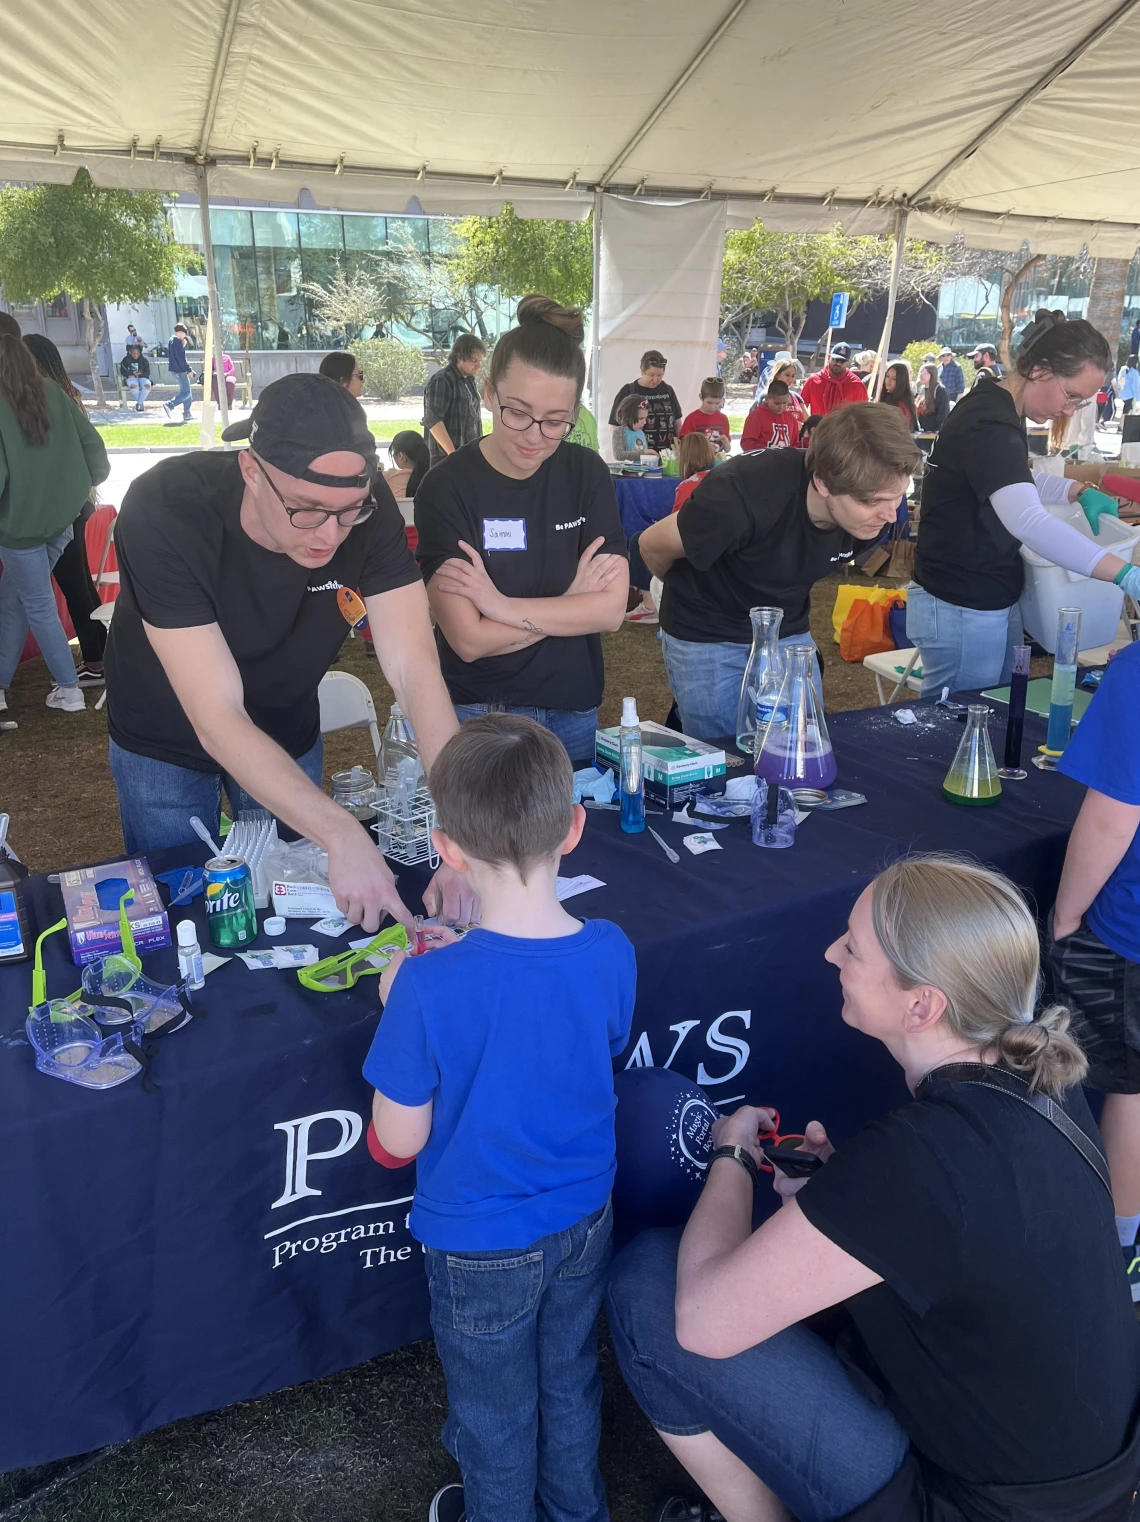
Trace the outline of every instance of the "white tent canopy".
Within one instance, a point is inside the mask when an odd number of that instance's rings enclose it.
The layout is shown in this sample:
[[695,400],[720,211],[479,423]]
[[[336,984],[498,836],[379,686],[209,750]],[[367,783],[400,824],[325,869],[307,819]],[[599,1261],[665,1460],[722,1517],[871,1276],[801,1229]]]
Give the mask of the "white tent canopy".
[[885,231],[905,207],[911,234],[945,240],[962,231],[976,245],[1062,251],[1129,257],[1140,238],[1140,165],[1129,148],[1127,95],[1140,69],[1140,1],[964,0],[938,8],[912,0],[721,1],[711,9],[683,0],[478,0],[198,0],[194,6],[131,7],[105,0],[6,0],[0,19],[5,85],[0,95],[0,179],[61,180],[84,164],[99,183],[196,191],[195,160],[208,162],[210,196],[382,211],[401,211],[412,196],[429,213],[491,212],[509,200],[525,215],[584,216],[598,187],[647,195],[725,199],[729,225],[746,225],[759,213],[772,229]]

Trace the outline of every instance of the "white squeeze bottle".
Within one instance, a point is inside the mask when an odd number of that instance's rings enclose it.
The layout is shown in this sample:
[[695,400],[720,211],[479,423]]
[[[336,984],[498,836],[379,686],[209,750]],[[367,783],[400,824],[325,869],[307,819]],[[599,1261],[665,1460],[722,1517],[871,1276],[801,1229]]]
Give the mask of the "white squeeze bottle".
[[190,990],[201,989],[204,985],[204,974],[201,949],[197,937],[196,925],[192,919],[184,919],[178,923],[176,930],[179,973]]

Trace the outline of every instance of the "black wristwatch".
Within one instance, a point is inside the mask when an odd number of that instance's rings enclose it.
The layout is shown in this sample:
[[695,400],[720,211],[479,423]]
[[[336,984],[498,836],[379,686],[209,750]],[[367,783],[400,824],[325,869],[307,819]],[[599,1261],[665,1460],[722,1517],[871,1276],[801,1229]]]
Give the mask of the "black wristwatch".
[[721,1157],[732,1158],[750,1175],[754,1187],[759,1181],[759,1171],[756,1163],[750,1152],[740,1144],[729,1146],[724,1146],[714,1149],[709,1158],[709,1172],[714,1161]]

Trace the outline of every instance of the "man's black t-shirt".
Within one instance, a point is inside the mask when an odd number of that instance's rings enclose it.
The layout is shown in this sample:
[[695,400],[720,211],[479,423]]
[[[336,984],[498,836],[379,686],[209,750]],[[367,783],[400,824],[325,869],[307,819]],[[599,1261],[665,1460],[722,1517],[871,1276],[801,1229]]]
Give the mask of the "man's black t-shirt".
[[678,512],[676,521],[687,559],[676,561],[665,577],[659,624],[674,638],[701,643],[751,643],[750,607],[776,606],[784,609],[780,637],[808,631],[811,587],[838,564],[852,559],[853,539],[840,528],[818,528],[807,515],[809,478],[802,449],[782,448],[741,456],[711,470]]
[[[600,535],[605,541],[600,553],[627,554],[610,471],[594,451],[564,441],[530,478],[519,480],[505,476],[488,464],[478,441],[454,453],[426,475],[415,498],[415,522],[419,537],[416,554],[426,583],[448,558],[467,559],[457,546],[461,539],[480,553],[493,584],[509,598],[552,598],[564,595],[574,580],[581,554]],[[599,634],[546,638],[517,651],[466,662],[450,648],[440,628],[436,628],[441,667],[452,699],[456,704],[489,703],[581,710],[596,707],[601,699],[605,675]]]
[[172,629],[218,624],[242,676],[246,711],[253,722],[296,759],[312,748],[319,735],[318,686],[350,630],[336,602],[342,584],[368,597],[416,582],[417,574],[398,508],[383,478],[376,479],[377,512],[350,533],[327,565],[309,569],[252,541],[239,525],[243,483],[235,453],[211,452],[166,460],[136,480],[127,493],[114,533],[122,581],[106,653],[109,733],[127,751],[201,771],[218,771],[217,762],[201,747],[142,626]]
[[1019,541],[1001,523],[989,499],[993,492],[1011,484],[1032,482],[1025,429],[1011,394],[994,382],[973,389],[952,410],[938,437],[926,465],[922,489],[921,520],[915,558],[915,581],[932,595],[954,605],[977,610],[995,610],[1013,606],[1023,591],[1024,573]]
[[[1084,1473],[1105,1464],[1123,1449],[1140,1392],[1140,1335],[1122,1266],[1110,1196],[1088,1163],[1058,1130],[1011,1095],[935,1077],[920,1099],[862,1128],[796,1196],[810,1223],[885,1281],[846,1302],[878,1383],[921,1458],[969,1485],[1045,1482]],[[1096,1134],[1080,1089],[1073,1089],[1064,1106],[1083,1129]]]
[[617,407],[626,396],[634,395],[647,401],[647,417],[644,430],[649,447],[653,450],[672,447],[675,441],[676,429],[682,420],[683,414],[678,398],[672,387],[663,381],[650,389],[639,381],[627,383],[620,388],[613,402],[609,419],[611,425],[617,426]]

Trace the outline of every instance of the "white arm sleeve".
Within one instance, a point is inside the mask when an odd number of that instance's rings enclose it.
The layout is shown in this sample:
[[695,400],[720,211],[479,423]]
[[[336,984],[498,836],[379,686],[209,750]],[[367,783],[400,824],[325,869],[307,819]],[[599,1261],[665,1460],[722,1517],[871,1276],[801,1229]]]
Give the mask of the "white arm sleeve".
[[1032,477],[1042,503],[1066,503],[1070,502],[1069,491],[1074,483],[1068,478],[1031,470]]
[[1043,505],[1035,484],[1019,482],[1001,488],[991,494],[990,501],[1002,525],[1029,549],[1062,568],[1089,577],[1093,568],[1108,551],[1093,543],[1075,528],[1053,516]]

